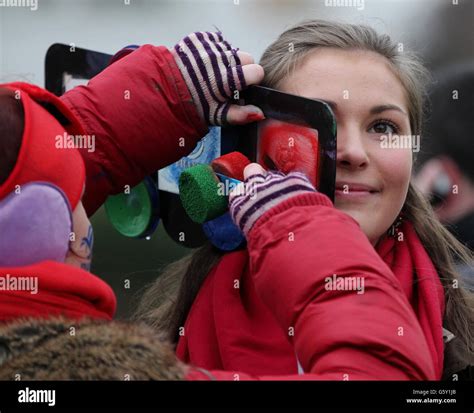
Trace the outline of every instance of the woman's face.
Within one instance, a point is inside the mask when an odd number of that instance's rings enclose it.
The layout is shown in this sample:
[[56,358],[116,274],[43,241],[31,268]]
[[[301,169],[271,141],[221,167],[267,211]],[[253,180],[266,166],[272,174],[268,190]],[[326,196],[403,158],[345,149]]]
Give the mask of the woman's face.
[[372,52],[355,50],[349,51],[326,48],[316,50],[308,55],[292,74],[286,78],[278,85],[278,89],[285,92],[326,101],[333,108],[337,121],[337,161],[335,206],[355,219],[374,246],[392,224],[398,215],[406,199],[412,166],[411,148],[387,148],[382,139],[388,135],[411,135],[405,92],[403,86],[391,69],[388,62],[384,57]]

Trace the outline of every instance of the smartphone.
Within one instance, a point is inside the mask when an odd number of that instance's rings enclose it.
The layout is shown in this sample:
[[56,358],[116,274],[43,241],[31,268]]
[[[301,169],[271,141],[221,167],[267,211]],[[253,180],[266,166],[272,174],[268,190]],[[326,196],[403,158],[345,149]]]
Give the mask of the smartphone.
[[268,170],[276,170],[286,173],[296,171],[304,173],[317,190],[325,194],[334,202],[336,165],[337,133],[335,117],[329,105],[322,101],[284,93],[270,88],[259,86],[252,86],[243,92],[237,103],[246,105],[251,104],[263,109],[266,119],[247,125],[222,128],[222,134],[221,145],[223,154],[235,150],[241,152],[248,157],[251,161],[256,162]]

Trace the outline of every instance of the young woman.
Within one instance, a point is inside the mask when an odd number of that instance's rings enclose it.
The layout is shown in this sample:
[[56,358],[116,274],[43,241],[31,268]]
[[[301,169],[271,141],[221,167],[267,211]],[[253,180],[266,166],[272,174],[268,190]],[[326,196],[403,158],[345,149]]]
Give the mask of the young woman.
[[[414,152],[409,148],[388,149],[381,144],[381,136],[398,135],[420,137],[427,73],[418,60],[384,35],[379,35],[368,27],[313,20],[301,23],[285,31],[264,53],[260,62],[265,72],[264,85],[297,95],[324,100],[332,106],[338,123],[337,189],[334,207],[321,195],[299,183],[267,173],[254,164],[245,171],[250,183],[263,186],[262,199],[256,201],[243,197],[231,198],[231,212],[248,238],[247,250],[224,255],[208,245],[173,266],[145,293],[137,317],[167,332],[183,361],[209,369],[240,370],[254,375],[271,374],[314,373],[313,378],[337,379],[452,379],[454,373],[473,363],[473,304],[458,283],[452,256],[469,261],[468,253],[438,222],[429,206],[410,183]],[[334,273],[340,278],[358,276],[365,281],[365,292],[326,290],[325,283]],[[447,341],[455,335],[452,341],[443,344],[443,324]]]
[[[409,183],[413,155],[409,149],[382,149],[380,134],[420,134],[422,97],[419,83],[423,70],[408,54],[398,54],[395,46],[366,27],[310,21],[288,30],[264,53],[261,64],[265,70],[264,84],[288,92],[326,100],[333,106],[338,122],[337,196],[335,206],[299,173],[268,172],[254,164],[246,169],[246,186],[257,188],[257,198],[233,193],[229,205],[233,217],[248,239],[247,249],[224,255],[208,246],[178,264],[147,293],[140,310],[142,319],[166,332],[176,347],[176,355],[184,362],[197,368],[183,368],[177,376],[192,379],[315,379],[338,380],[377,379],[439,379],[472,363],[472,312],[467,296],[456,286],[451,254],[464,255],[461,246],[437,223],[426,204]],[[256,108],[230,108],[225,99],[232,91],[260,81],[263,73],[247,54],[237,55],[218,34],[200,34],[186,38],[170,53],[164,48],[143,47],[118,61],[83,88],[70,91],[57,106],[66,118],[79,120],[84,133],[97,135],[97,152],[82,151],[87,173],[86,190],[82,201],[89,215],[106,197],[140,181],[147,174],[185,155],[205,132],[205,123],[243,122],[261,115]],[[111,291],[88,272],[37,258],[28,267],[2,266],[2,274],[38,273],[43,286],[36,298],[11,291],[0,309],[6,322],[24,316],[43,318],[61,314],[77,319],[86,316],[111,319],[115,303]],[[10,344],[1,371],[6,375],[32,364],[29,356]],[[60,338],[69,322],[37,321],[35,339],[53,330],[55,355],[63,347]],[[445,348],[457,343],[460,354],[449,364],[444,356],[443,325],[457,336]],[[0,203],[10,191],[15,171],[25,167],[22,142],[16,164],[0,188]],[[74,353],[89,350],[82,345],[62,356],[66,366],[60,377],[77,374]],[[328,280],[354,279],[363,280],[364,290],[330,288]],[[10,338],[5,343],[17,343],[22,322],[8,325],[0,334]],[[163,303],[164,283],[171,278],[182,283],[178,291]],[[33,179],[46,177],[68,194],[70,185],[48,174]],[[47,363],[29,370],[31,377],[41,377]],[[120,335],[122,342],[110,333],[110,341],[122,343],[127,334]],[[185,137],[186,149],[177,145],[178,137]],[[35,355],[50,354],[40,345]],[[102,369],[94,378],[109,378]],[[78,204],[77,196],[69,200],[74,209]],[[145,357],[158,358],[157,352],[149,351]],[[123,332],[122,327],[112,324],[109,329]],[[81,179],[72,192],[77,193],[82,184]],[[124,344],[110,347],[119,352]],[[142,368],[137,377],[147,377]],[[115,365],[114,374],[124,369]],[[169,360],[159,366],[170,366]]]

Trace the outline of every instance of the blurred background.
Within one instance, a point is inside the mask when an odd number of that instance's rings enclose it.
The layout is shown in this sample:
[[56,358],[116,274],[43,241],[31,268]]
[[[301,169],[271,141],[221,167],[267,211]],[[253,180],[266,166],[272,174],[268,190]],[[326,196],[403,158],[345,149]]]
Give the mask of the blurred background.
[[[305,18],[317,18],[367,24],[382,32],[387,33],[406,48],[415,50],[433,72],[435,80],[446,77],[451,71],[450,67],[471,67],[474,59],[474,1],[468,0],[212,0],[37,0],[37,7],[5,7],[9,0],[0,1],[0,82],[19,80],[44,86],[44,59],[47,50],[52,43],[72,44],[79,47],[112,54],[126,45],[150,43],[170,47],[187,34],[194,31],[211,31],[218,27],[233,46],[249,52],[258,60],[266,47],[286,28]],[[171,241],[160,226],[149,240],[139,240],[122,237],[109,224],[102,208],[92,219],[95,231],[94,259],[92,271],[109,282],[118,295],[118,318],[127,317],[133,309],[135,301],[146,284],[158,277],[163,266],[191,251]],[[471,109],[465,110],[472,124],[474,98],[472,94],[467,99]],[[432,152],[429,145],[421,148],[428,154]],[[474,151],[474,144],[468,143],[466,150]],[[27,0],[16,2],[29,4]]]

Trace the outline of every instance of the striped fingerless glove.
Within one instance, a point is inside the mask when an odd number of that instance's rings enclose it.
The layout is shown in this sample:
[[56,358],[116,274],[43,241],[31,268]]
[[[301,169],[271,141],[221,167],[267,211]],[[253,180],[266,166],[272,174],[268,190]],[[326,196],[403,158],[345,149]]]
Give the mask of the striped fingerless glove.
[[229,205],[230,213],[235,223],[247,237],[252,227],[262,215],[273,207],[287,199],[308,192],[316,192],[316,190],[304,174],[297,172],[292,172],[286,175],[280,172],[269,172],[266,176],[262,174],[256,174],[252,175],[245,180],[243,184],[239,184],[229,195]]
[[233,92],[243,90],[246,86],[240,59],[237,54],[238,49],[233,49],[229,43],[224,39],[221,32],[195,32],[181,40],[171,51],[182,74],[196,106],[203,119],[210,125],[227,125],[226,118],[230,104],[229,100],[233,98]]

